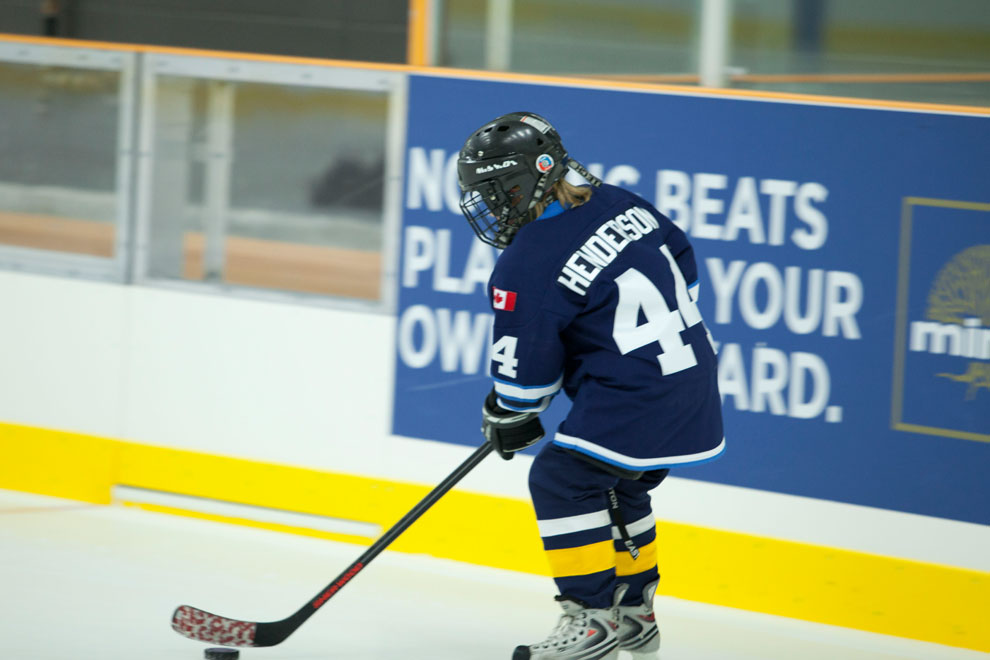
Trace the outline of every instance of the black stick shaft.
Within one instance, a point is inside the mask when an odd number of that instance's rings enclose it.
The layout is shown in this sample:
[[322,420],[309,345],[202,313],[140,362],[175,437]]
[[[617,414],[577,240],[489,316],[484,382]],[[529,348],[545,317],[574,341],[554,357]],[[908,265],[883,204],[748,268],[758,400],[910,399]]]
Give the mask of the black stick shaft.
[[359,557],[318,594],[298,611],[286,620],[270,624],[259,624],[256,634],[255,646],[269,646],[279,643],[311,616],[363,569],[413,523],[418,519],[492,451],[493,447],[489,442],[485,442],[460,465],[396,523],[380,537]]
[[475,467],[493,450],[493,446],[486,441],[463,463],[449,475],[393,526],[388,530],[354,562],[353,566],[359,563],[367,564],[379,554],[416,520],[420,517],[467,474]]

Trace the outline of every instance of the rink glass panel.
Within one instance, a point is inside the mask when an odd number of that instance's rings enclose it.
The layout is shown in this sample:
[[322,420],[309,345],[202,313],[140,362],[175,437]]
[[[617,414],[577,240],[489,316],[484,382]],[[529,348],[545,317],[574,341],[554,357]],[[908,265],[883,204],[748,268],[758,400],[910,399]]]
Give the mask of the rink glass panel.
[[120,280],[124,277],[130,188],[131,128],[134,86],[134,54],[22,44],[0,43],[0,202],[0,266],[59,274],[76,274],[102,279]]
[[[801,0],[741,0],[728,3],[727,87],[795,93],[981,106],[990,104],[990,13],[985,0],[952,0],[940,3],[923,0]],[[479,3],[468,0],[444,0],[439,11],[436,62],[441,66],[559,75],[575,75],[650,82],[698,84],[701,23],[706,3],[689,1],[620,0],[604,3],[591,0],[534,0],[523,3],[504,0],[510,7],[507,13],[489,12],[489,5],[506,6],[499,2]],[[507,22],[506,55],[489,55],[491,28],[499,21]]]
[[985,0],[953,0],[939,4],[920,0],[874,0],[868,3],[855,0],[809,0],[800,3],[775,0],[751,0],[734,3],[730,27],[732,86],[746,89],[980,106],[990,104],[990,17]]
[[[627,74],[686,73],[696,69],[697,29],[700,3],[684,0],[657,3],[652,0],[623,0],[619,2],[604,3],[593,0],[535,0],[511,3],[510,50],[507,69],[516,72],[554,74]],[[437,50],[438,64],[466,68],[486,68],[486,4],[462,0],[448,0],[442,4],[441,32]]]
[[[228,290],[233,287],[381,302],[384,297],[387,167],[390,145],[390,109],[398,79],[375,73],[348,71],[339,76],[324,68],[240,61],[220,67],[214,59],[199,67],[189,58],[158,57],[146,67],[144,125],[151,127],[145,138],[153,157],[142,169],[142,187],[148,198],[147,212],[139,215],[140,232],[147,237],[147,251],[139,250],[140,272],[150,279],[200,283]],[[208,78],[157,72],[180,69],[182,74],[222,74]],[[294,77],[304,84],[285,84]]]

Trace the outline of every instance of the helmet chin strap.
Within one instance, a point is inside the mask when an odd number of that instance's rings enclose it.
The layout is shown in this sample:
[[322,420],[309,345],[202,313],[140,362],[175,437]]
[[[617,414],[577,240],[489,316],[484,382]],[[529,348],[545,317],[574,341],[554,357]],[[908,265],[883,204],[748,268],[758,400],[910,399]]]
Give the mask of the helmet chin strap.
[[508,216],[508,207],[506,207],[501,214],[502,217],[498,220],[497,225],[500,229],[496,233],[495,240],[498,244],[496,247],[503,249],[509,245],[517,232],[524,222],[516,226],[509,223]]
[[538,179],[531,198],[527,211],[526,223],[535,219],[534,214],[536,206],[542,201],[546,193],[546,185],[549,174],[544,174]]
[[571,159],[568,159],[567,166],[575,171],[579,174],[593,186],[598,188],[603,184],[602,180],[592,174],[581,164],[575,160]]

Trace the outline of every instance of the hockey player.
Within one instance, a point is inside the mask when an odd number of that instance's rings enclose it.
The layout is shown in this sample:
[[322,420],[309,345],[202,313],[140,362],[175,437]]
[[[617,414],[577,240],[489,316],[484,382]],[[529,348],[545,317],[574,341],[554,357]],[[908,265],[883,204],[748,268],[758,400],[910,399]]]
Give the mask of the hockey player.
[[[572,400],[571,411],[532,463],[529,486],[539,528],[564,615],[546,641],[516,648],[512,660],[614,660],[622,648],[640,658],[655,657],[660,637],[653,613],[653,599],[658,583],[655,523],[649,495],[673,467],[696,464],[718,457],[724,446],[715,352],[697,307],[698,281],[693,251],[684,233],[643,199],[618,187],[605,185],[569,157],[556,130],[541,116],[521,111],[496,118],[470,135],[458,157],[462,211],[480,240],[502,249],[489,283],[494,320],[491,372],[495,385],[483,403],[483,433],[504,460],[545,436],[539,416],[560,389]],[[570,168],[592,184],[578,187],[563,178]]]

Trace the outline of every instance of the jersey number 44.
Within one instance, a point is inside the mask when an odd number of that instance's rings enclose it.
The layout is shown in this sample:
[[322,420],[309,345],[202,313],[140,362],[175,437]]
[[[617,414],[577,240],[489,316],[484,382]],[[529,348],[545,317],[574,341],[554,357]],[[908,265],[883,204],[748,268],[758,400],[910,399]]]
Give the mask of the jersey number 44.
[[[612,329],[612,337],[622,355],[652,343],[658,343],[661,352],[656,356],[662,375],[669,375],[689,368],[698,364],[693,348],[682,340],[681,332],[702,322],[702,318],[696,304],[696,296],[692,296],[680,269],[667,246],[663,245],[659,249],[668,262],[673,277],[677,309],[671,310],[661,292],[647,276],[635,268],[628,268],[614,280],[619,291]],[[492,346],[492,360],[498,364],[497,373],[512,378],[516,378],[518,361],[515,356],[518,340],[515,336],[504,335]],[[641,312],[645,322],[640,324]]]
[[[682,340],[681,332],[703,321],[695,301],[688,290],[684,276],[667,246],[663,245],[659,249],[668,262],[674,279],[677,310],[671,310],[662,294],[648,278],[635,268],[630,268],[614,279],[618,289],[618,303],[616,307],[612,334],[618,348],[623,355],[643,346],[657,342],[662,352],[656,356],[662,373],[668,375],[693,367],[698,363],[693,348]],[[641,310],[645,323],[638,324]]]

